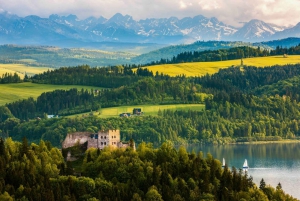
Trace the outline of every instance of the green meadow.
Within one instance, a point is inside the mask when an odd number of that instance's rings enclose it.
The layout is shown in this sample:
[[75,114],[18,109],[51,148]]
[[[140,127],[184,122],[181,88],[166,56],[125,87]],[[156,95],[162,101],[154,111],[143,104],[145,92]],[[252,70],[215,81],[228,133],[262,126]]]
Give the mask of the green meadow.
[[26,99],[30,97],[36,98],[44,92],[54,91],[54,90],[58,89],[62,89],[67,90],[72,88],[76,88],[79,90],[83,88],[88,90],[93,89],[100,88],[98,87],[87,86],[73,85],[58,85],[42,84],[38,84],[27,82],[22,83],[4,84],[0,84],[0,105],[4,105],[11,102],[16,101],[20,99]]
[[[123,106],[107,108],[102,108],[101,111],[93,112],[93,115],[102,118],[118,117],[122,113],[130,113],[132,114],[134,108],[141,108],[143,113],[143,115],[157,115],[159,110],[163,111],[164,110],[174,110],[172,111],[179,110],[188,110],[199,111],[205,108],[204,104],[175,104],[173,105],[141,105],[127,106]],[[69,118],[73,118],[77,116],[87,116],[91,114],[89,113],[81,113],[83,114],[79,114],[68,116]]]

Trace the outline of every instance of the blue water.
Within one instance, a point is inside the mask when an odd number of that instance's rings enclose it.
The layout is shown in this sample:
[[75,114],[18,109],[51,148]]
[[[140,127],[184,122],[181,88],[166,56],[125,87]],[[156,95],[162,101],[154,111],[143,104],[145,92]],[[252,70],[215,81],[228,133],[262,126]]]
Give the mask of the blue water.
[[226,164],[230,167],[242,168],[245,159],[247,159],[249,168],[248,175],[252,176],[255,183],[259,186],[260,180],[263,178],[267,184],[269,184],[275,188],[279,182],[280,182],[284,191],[296,198],[300,199],[300,143],[274,143],[270,144],[260,144],[238,145],[200,146],[187,146],[187,150],[190,151],[194,150],[197,154],[201,150],[205,157],[207,153],[211,153],[213,157],[221,161],[225,157]]

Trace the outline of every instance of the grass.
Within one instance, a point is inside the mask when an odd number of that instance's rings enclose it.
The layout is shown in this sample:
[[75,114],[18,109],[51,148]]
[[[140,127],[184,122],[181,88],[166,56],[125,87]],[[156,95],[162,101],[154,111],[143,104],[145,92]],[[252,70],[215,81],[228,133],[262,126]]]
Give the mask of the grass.
[[[141,108],[144,113],[143,115],[150,115],[154,116],[157,115],[159,110],[164,111],[162,110],[167,110],[167,109],[175,111],[176,110],[190,110],[199,111],[205,108],[204,104],[175,104],[173,105],[144,105],[124,106],[105,108],[101,109],[101,113],[99,115],[99,112],[94,112],[94,116],[96,116],[102,118],[118,117],[122,113],[130,113],[132,114],[133,109],[136,108]],[[73,118],[80,115],[89,115],[89,113],[81,113],[83,114],[78,114],[69,116],[67,117]]]
[[[188,63],[172,64],[158,65],[146,67],[154,73],[157,72],[167,74],[171,76],[181,75],[192,76],[201,76],[207,74],[212,74],[217,73],[220,69],[227,68],[233,66],[238,66],[241,64],[241,60],[240,59],[236,60],[221,61],[213,62],[198,62]],[[247,66],[267,67],[268,66],[278,65],[293,64],[300,63],[300,55],[290,55],[286,58],[283,58],[283,56],[258,57],[254,58],[243,58],[243,64]]]
[[91,89],[95,89],[100,87],[85,86],[75,85],[58,85],[40,84],[36,84],[28,82],[24,83],[3,84],[0,84],[0,105],[4,105],[11,102],[16,101],[20,99],[26,99],[30,97],[36,98],[44,92],[54,91],[54,90],[58,89],[62,89],[67,90],[73,88],[82,89],[82,88],[90,90]]
[[1,76],[7,72],[7,73],[11,73],[14,74],[15,72],[23,79],[25,75],[25,73],[30,76],[34,75],[35,74],[43,73],[45,71],[50,70],[53,68],[45,67],[40,67],[30,66],[23,64],[0,64],[0,76]]

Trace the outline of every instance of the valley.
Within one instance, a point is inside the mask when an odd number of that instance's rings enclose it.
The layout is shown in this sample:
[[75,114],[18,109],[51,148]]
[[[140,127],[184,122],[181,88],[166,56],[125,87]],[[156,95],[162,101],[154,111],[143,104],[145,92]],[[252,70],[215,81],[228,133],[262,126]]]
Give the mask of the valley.
[[254,1],[202,1],[197,0],[183,1],[91,1],[9,0],[0,3],[0,201],[187,201],[300,201],[300,195],[296,187],[299,183],[300,167],[299,151],[300,135],[300,0]]

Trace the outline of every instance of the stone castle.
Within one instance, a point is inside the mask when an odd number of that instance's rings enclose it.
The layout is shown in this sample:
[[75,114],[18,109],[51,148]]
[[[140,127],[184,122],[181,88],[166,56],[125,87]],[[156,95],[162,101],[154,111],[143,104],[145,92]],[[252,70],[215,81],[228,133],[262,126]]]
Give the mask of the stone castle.
[[101,131],[96,132],[98,133],[86,132],[78,132],[72,133],[67,135],[65,139],[62,143],[62,147],[63,149],[71,147],[78,143],[81,145],[85,143],[87,143],[87,149],[92,148],[98,148],[101,150],[105,147],[109,146],[117,148],[125,148],[129,147],[129,143],[124,143],[120,141],[120,130],[103,130]]

